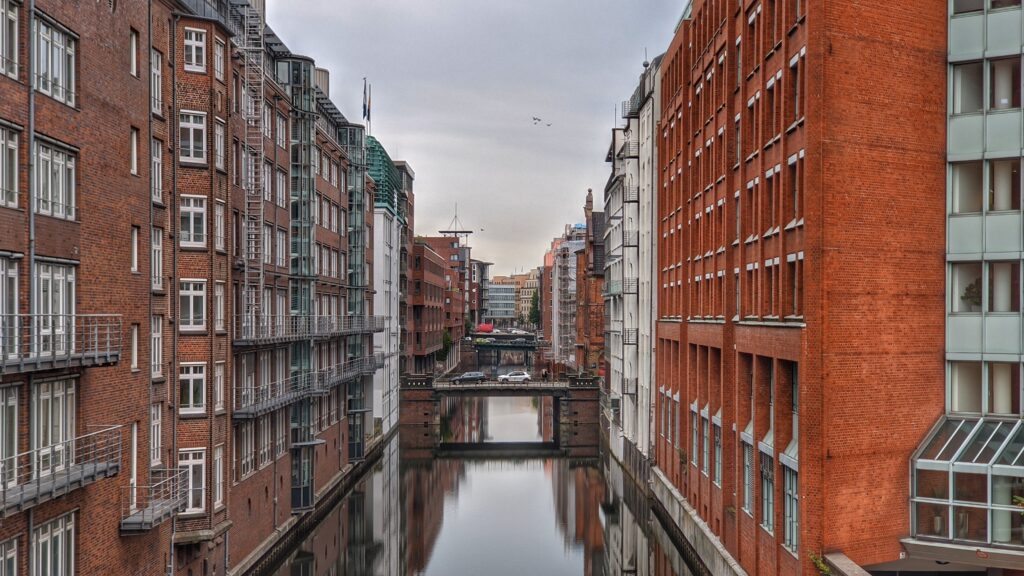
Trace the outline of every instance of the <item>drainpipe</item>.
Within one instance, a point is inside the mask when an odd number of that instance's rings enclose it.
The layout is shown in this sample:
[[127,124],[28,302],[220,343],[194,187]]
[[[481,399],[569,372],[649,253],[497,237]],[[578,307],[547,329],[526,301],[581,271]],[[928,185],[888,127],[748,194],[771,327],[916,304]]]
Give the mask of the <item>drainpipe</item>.
[[[172,327],[171,368],[165,376],[165,381],[170,398],[168,404],[172,409],[172,451],[170,464],[177,469],[176,462],[178,451],[178,408],[173,392],[176,388],[177,376],[174,369],[178,364],[178,325],[175,319],[178,313],[178,300],[172,296],[175,292],[174,284],[177,280],[178,246],[176,230],[177,218],[177,157],[177,132],[174,128],[177,120],[178,107],[177,102],[177,82],[176,77],[177,65],[177,25],[182,14],[175,13],[172,19],[170,32],[171,44],[169,61],[171,65],[171,108],[169,122],[168,140],[172,143],[172,154],[170,163],[172,168],[172,185],[170,193],[170,218],[168,224],[168,238],[171,242],[172,258],[168,290],[170,296],[168,325]],[[176,533],[176,521],[172,521],[168,560],[168,575],[173,576],[175,569],[174,537]]]
[[[150,286],[148,290],[148,304],[150,321],[150,334],[152,334],[152,320],[154,309],[154,304],[152,290],[152,233],[155,217],[152,199],[153,183],[161,176],[153,173],[151,161],[150,172],[150,199],[148,203],[150,237],[149,241],[151,246],[150,255]],[[147,92],[149,113],[147,126],[150,146],[150,161],[152,157],[153,128],[152,101],[153,96],[152,81],[149,81]],[[152,69],[152,5],[150,2],[147,6],[147,44],[150,48],[147,60],[150,64],[150,74]],[[151,408],[153,404],[153,398],[152,358],[154,352],[151,345],[150,352],[149,388],[148,392],[149,398],[149,414],[152,419]],[[149,468],[149,484],[153,484],[152,458],[146,463]],[[150,445],[152,446],[154,438],[150,437]],[[149,343],[152,344],[152,336]]]
[[34,172],[35,162],[34,158],[35,136],[35,92],[33,72],[36,56],[36,43],[31,39],[36,25],[35,16],[35,0],[28,0],[29,60],[26,65],[28,93],[28,202],[27,210],[29,223],[29,257],[28,262],[29,268],[30,288],[28,300],[30,319],[34,306],[37,283],[35,270],[36,248],[35,218],[36,190]]
[[[217,171],[214,164],[215,159],[211,159],[210,152],[214,150],[210,144],[209,139],[213,137],[213,132],[215,131],[216,119],[214,118],[212,125],[213,129],[208,129],[205,135],[207,140],[206,145],[207,152],[206,156],[209,175],[210,187],[210,195],[207,205],[208,207],[207,214],[215,213],[216,209]],[[216,379],[216,369],[217,365],[216,352],[216,341],[217,337],[216,332],[214,314],[208,315],[207,330],[210,336],[209,340],[210,344],[210,363],[212,370],[212,374]],[[211,401],[207,404],[208,438],[209,456],[212,464],[215,449],[214,440],[214,428],[216,420],[216,404]],[[210,290],[212,284],[213,291],[216,292],[217,281],[214,276],[215,272],[215,260],[217,257],[217,252],[215,248],[209,251],[209,279],[207,293],[208,294],[207,303],[213,299],[209,296],[213,294]],[[215,90],[212,85],[208,92],[208,110],[214,110],[215,97]],[[208,525],[212,530],[214,526],[214,520],[213,503],[211,499],[210,513],[208,517]],[[211,241],[210,234],[206,233],[207,246],[215,245],[215,238]],[[209,475],[212,480],[213,477],[211,465],[204,473],[211,472]],[[222,401],[224,388],[222,381],[221,386]],[[208,229],[211,218],[207,218],[206,221]],[[225,140],[225,155],[227,154],[227,144]],[[223,452],[222,457],[221,465],[223,468]],[[207,122],[207,126],[211,126],[211,122]],[[216,490],[216,486],[212,486],[211,482],[212,489]],[[227,282],[225,282],[225,293],[227,286]],[[230,275],[230,266],[227,271]],[[207,390],[212,389],[208,385]],[[212,393],[209,396],[212,401]],[[225,131],[225,139],[226,141],[226,129]]]

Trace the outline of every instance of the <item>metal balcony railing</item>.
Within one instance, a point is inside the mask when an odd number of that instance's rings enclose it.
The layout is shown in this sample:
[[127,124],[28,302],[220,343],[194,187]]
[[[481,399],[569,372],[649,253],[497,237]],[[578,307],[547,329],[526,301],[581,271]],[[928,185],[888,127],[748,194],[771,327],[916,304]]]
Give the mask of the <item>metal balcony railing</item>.
[[125,533],[144,532],[152,529],[185,509],[187,502],[188,469],[184,468],[172,468],[151,470],[153,485],[131,487],[129,486],[122,487],[121,502],[121,531]]
[[4,517],[65,495],[74,490],[118,473],[120,467],[122,443],[122,426],[112,426],[68,440],[45,446],[5,458],[0,459],[0,514]]
[[119,361],[122,342],[122,319],[120,315],[100,315],[84,314],[72,315],[50,314],[0,314],[0,375],[59,368],[113,364]]
[[625,247],[638,247],[639,243],[639,234],[637,230],[624,229],[622,233],[623,237],[622,245]]
[[623,343],[626,345],[637,345],[638,341],[638,329],[624,329],[622,333],[623,333]]
[[618,157],[625,159],[626,158],[639,158],[639,147],[637,142],[626,140],[622,145],[617,153]]
[[623,202],[628,203],[637,203],[639,199],[639,195],[638,186],[634,185],[627,185],[623,187]]
[[235,344],[259,344],[311,338],[319,338],[358,333],[379,332],[386,328],[386,318],[382,316],[303,316],[281,315],[255,317],[242,315],[235,318]]
[[313,388],[316,373],[305,373],[291,376],[282,380],[265,384],[249,385],[243,385],[235,388],[233,418],[253,418],[270,412],[287,405],[306,396]]
[[622,283],[623,289],[623,293],[628,294],[638,294],[638,278],[625,278]]
[[636,395],[638,387],[638,379],[635,377],[622,377],[622,385],[623,395]]
[[630,98],[622,102],[622,118],[626,119],[631,118],[635,118],[639,116],[640,102],[640,95],[638,91]]

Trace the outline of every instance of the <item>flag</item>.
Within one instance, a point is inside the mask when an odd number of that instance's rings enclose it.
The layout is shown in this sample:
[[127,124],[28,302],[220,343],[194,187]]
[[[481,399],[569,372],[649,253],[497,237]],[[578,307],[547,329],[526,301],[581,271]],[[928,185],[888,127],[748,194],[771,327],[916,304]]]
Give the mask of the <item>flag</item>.
[[372,85],[369,85],[369,89],[367,98],[366,111],[366,119],[367,123],[371,122],[372,97]]
[[368,116],[368,101],[367,82],[364,76],[364,90],[363,95],[362,118],[365,120]]

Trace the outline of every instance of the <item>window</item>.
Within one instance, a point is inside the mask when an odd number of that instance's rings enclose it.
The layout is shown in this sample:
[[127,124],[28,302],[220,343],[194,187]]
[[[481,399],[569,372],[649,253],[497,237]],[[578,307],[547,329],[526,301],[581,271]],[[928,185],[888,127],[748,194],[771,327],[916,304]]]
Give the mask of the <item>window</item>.
[[262,111],[262,128],[264,137],[268,138],[268,139],[272,137],[272,125],[273,115],[270,104],[266,101],[264,101]]
[[180,243],[182,247],[205,247],[206,243],[205,233],[206,227],[206,198],[199,196],[182,195],[180,199]]
[[276,170],[276,201],[277,205],[283,208],[287,207],[287,174],[282,170]]
[[951,265],[951,279],[949,292],[952,300],[950,310],[955,313],[977,313],[981,311],[982,299],[982,266],[980,262],[956,262]]
[[1003,262],[989,262],[988,267],[989,271],[988,294],[988,304],[987,311],[992,312],[1019,312],[1021,291],[1020,276],[1020,260]]
[[213,471],[214,475],[213,482],[213,489],[214,493],[213,504],[216,509],[223,505],[224,481],[223,445],[214,447],[213,466]]
[[18,312],[18,269],[16,260],[0,257],[0,353],[4,356],[14,355],[18,349],[18,335],[15,331],[16,324],[15,319]]
[[77,513],[73,512],[42,524],[33,530],[32,536],[33,558],[31,572],[33,576],[73,576],[76,572],[75,562],[76,552],[75,522]]
[[714,424],[713,429],[714,453],[714,469],[713,482],[720,486],[722,481],[722,451],[721,428],[720,424]]
[[151,140],[151,195],[153,202],[162,203],[162,163],[163,143],[157,139]]
[[[4,462],[13,462],[18,452],[18,433],[19,387],[15,385],[0,388],[0,455]],[[13,487],[17,482],[16,466],[4,466],[0,471],[0,487]]]
[[138,370],[138,348],[139,328],[139,324],[132,324],[130,328],[130,368],[134,371]]
[[184,33],[184,67],[186,71],[197,72],[205,72],[206,68],[206,58],[205,54],[206,38],[206,32],[202,30],[190,28],[185,28]]
[[255,472],[254,427],[253,421],[240,423],[236,428],[236,437],[235,442],[236,450],[236,454],[239,464],[237,469],[239,474],[239,479],[243,479]]
[[225,205],[219,201],[215,205],[215,217],[214,221],[215,233],[215,248],[218,250],[225,250]]
[[279,228],[276,232],[276,265],[281,268],[288,266],[288,248],[286,232]]
[[1019,55],[1014,57],[989,60],[990,70],[990,110],[1016,109],[1021,107],[1021,58]]
[[[0,126],[0,206],[18,207],[18,132]],[[0,11],[1,9],[5,0],[0,0]]]
[[179,369],[179,382],[180,386],[179,405],[179,411],[183,414],[202,414],[205,410],[205,363],[183,363]]
[[954,0],[953,5],[953,14],[958,14],[982,11],[984,6],[984,0]]
[[709,453],[710,446],[709,435],[709,423],[707,418],[702,418],[702,471],[704,475],[709,475],[709,466],[710,462]]
[[17,566],[18,558],[17,546],[18,538],[16,537],[1,543],[0,544],[0,576],[17,576],[18,572]]
[[214,368],[214,376],[213,397],[215,410],[222,410],[224,407],[224,362],[216,362]]
[[138,247],[139,233],[139,226],[132,226],[130,230],[130,271],[138,273],[139,269]]
[[799,57],[794,57],[790,63],[790,73],[789,77],[790,85],[790,93],[792,101],[793,113],[792,121],[796,121],[802,118],[804,114],[803,109],[804,104],[801,92],[802,88],[802,77],[801,63]]
[[215,41],[214,65],[215,79],[223,81],[224,79],[225,53],[225,42],[218,38]]
[[743,494],[742,509],[749,514],[752,515],[753,510],[752,506],[753,502],[753,448],[751,444],[744,441],[742,442],[743,464]]
[[72,317],[75,312],[75,267],[41,262],[36,265],[37,284],[33,312],[37,315],[33,327],[36,333],[37,352],[41,355],[61,354],[68,351],[73,344],[74,339]]
[[153,228],[151,231],[151,288],[154,290],[163,290],[162,265],[162,252],[163,230],[159,228]]
[[696,411],[691,411],[691,461],[694,466],[696,466],[698,462],[698,451],[699,447],[698,428],[698,417]]
[[214,143],[215,149],[215,167],[220,170],[226,170],[225,155],[225,125],[219,121],[215,123],[215,139]]
[[163,57],[162,53],[152,48],[151,53],[151,111],[155,114],[162,115],[163,111],[162,82],[162,61]]
[[129,45],[130,59],[130,74],[138,78],[139,74],[138,52],[139,44],[139,34],[136,30],[132,29],[130,31]]
[[276,142],[277,146],[283,149],[287,148],[288,141],[287,128],[286,130],[287,122],[285,116],[278,114],[276,118]]
[[74,446],[76,407],[75,380],[59,380],[39,383],[33,386],[32,411],[30,419],[32,446],[37,452],[35,459],[35,477],[44,477],[64,470],[72,461]]
[[206,329],[205,315],[206,284],[204,280],[182,280],[180,284],[180,320],[179,325],[182,331],[194,331]]
[[1021,7],[1021,0],[991,0],[991,4],[990,8],[994,10],[1002,8]]
[[206,117],[205,113],[197,112],[182,111],[179,116],[179,157],[182,162],[201,163],[206,163]]
[[801,18],[802,14],[802,0],[789,0],[789,14],[793,23],[797,22]]
[[[987,200],[987,210],[992,211],[1001,211],[1020,210],[1021,185],[1020,158],[997,160],[988,161],[989,173],[989,194]],[[978,191],[980,192],[981,186],[979,169]],[[974,163],[962,163],[968,165],[981,164],[975,161]]]
[[798,554],[799,538],[799,503],[798,472],[787,466],[783,466],[784,482],[784,538],[783,545],[794,554]]
[[772,456],[761,451],[760,456],[761,490],[761,524],[764,529],[769,532],[773,532],[774,528],[774,460]]
[[200,449],[196,450],[179,450],[179,468],[186,468],[187,479],[185,487],[187,498],[185,513],[193,513],[202,512],[205,507],[205,450]]
[[223,282],[218,282],[215,284],[214,305],[214,326],[216,330],[224,330],[224,302],[225,296],[224,292],[225,286]]
[[159,465],[161,462],[162,426],[162,407],[160,403],[155,403],[151,405],[150,416],[150,461],[152,465]]
[[19,45],[18,30],[18,4],[13,0],[0,0],[0,73],[5,74],[13,78],[17,78],[18,68],[18,49]]
[[957,413],[982,413],[982,362],[950,362],[949,367],[951,411]]
[[76,159],[74,155],[61,149],[37,141],[35,148],[35,174],[37,189],[37,200],[36,209],[37,213],[70,220],[75,218]]
[[163,319],[163,315],[153,315],[151,318],[151,376],[158,377],[162,375],[162,341]]
[[288,412],[285,410],[280,410],[276,412],[276,419],[275,430],[276,434],[275,441],[275,456],[280,456],[284,454],[287,449],[287,437],[290,424],[289,423]]
[[262,168],[262,178],[263,196],[265,201],[269,202],[273,202],[272,187],[273,181],[272,177],[273,169],[272,164],[268,162],[264,162]]
[[983,67],[981,62],[971,62],[973,63],[957,64],[952,66],[953,78],[953,114],[964,114],[981,112],[983,105]]
[[259,463],[260,469],[270,463],[272,459],[271,457],[273,449],[273,438],[271,426],[272,415],[268,414],[260,417],[258,420],[259,431],[258,444]]
[[40,92],[70,106],[75,106],[76,40],[69,33],[56,27],[44,19],[36,18],[34,22],[34,40],[36,44],[36,56],[33,73],[35,88]]
[[272,264],[272,257],[273,227],[264,223],[263,230],[263,264]]

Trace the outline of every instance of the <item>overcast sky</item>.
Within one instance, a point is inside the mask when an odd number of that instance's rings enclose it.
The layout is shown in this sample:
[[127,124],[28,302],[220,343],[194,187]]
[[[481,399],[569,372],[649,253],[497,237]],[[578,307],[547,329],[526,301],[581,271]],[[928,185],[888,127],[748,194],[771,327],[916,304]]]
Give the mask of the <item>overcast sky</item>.
[[[595,205],[603,206],[603,187],[610,169],[604,160],[613,126],[622,122],[615,110],[637,85],[646,46],[650,59],[666,50],[685,0],[267,0],[269,23],[292,51],[312,57],[331,72],[331,98],[350,120],[360,121],[363,76],[372,84],[372,132],[395,159],[408,161],[415,172],[415,234],[432,235],[449,225],[456,210],[464,228],[476,231],[470,239],[474,257],[495,263],[493,272],[500,275],[540,265],[550,239],[560,234],[564,224],[584,221],[582,209],[588,187],[594,189]],[[544,119],[535,126],[532,116]]]

